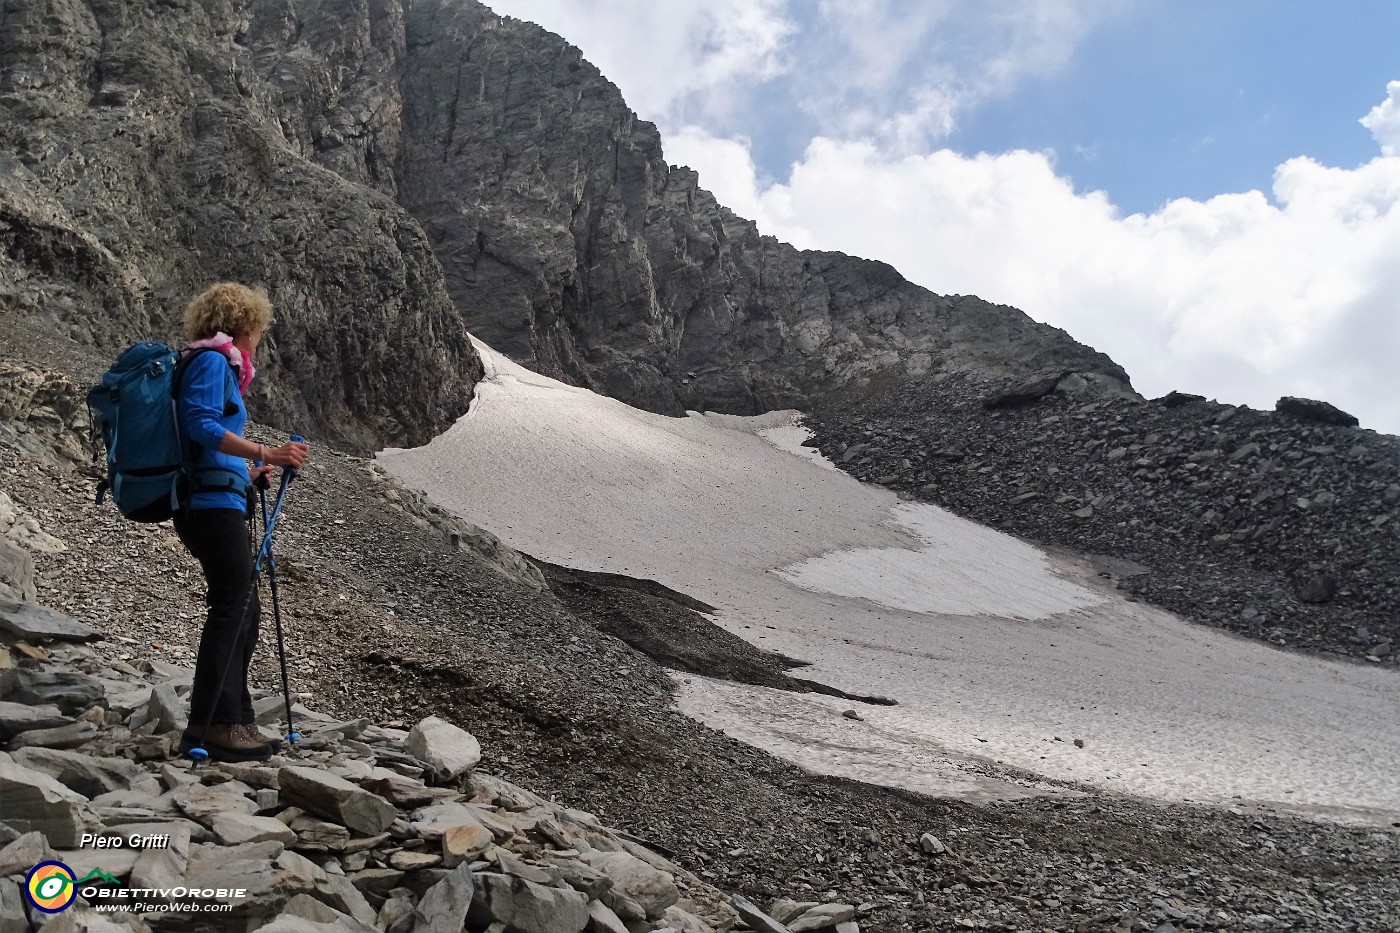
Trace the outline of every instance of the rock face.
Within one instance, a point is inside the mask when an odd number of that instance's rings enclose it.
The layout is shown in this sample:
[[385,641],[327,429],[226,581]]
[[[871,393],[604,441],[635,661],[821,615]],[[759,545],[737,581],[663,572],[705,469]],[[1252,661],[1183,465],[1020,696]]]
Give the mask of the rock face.
[[76,353],[89,369],[136,338],[176,339],[184,302],[214,279],[266,285],[278,316],[250,402],[255,418],[358,449],[425,442],[463,412],[482,370],[467,329],[528,366],[658,412],[705,408],[743,413],[796,404],[844,383],[945,370],[1021,375],[1056,368],[1127,378],[1113,362],[1013,310],[968,297],[940,297],[912,285],[883,263],[788,248],[719,205],[690,170],[666,165],[656,128],[635,118],[614,87],[563,40],[527,23],[498,17],[475,0],[344,0],[296,6],[242,0],[171,7],[163,1],[11,0],[0,40],[0,305],[0,345],[51,369]]
[[40,361],[86,346],[94,359],[142,336],[177,340],[183,304],[212,280],[233,279],[267,286],[277,317],[251,401],[257,417],[361,448],[392,442],[422,443],[464,411],[481,367],[443,285],[442,271],[422,229],[393,199],[401,103],[393,77],[404,48],[401,4],[349,1],[301,7],[233,2],[170,7],[155,1],[116,4],[19,0],[7,6],[0,44],[0,303],[0,326],[15,345],[29,344]]
[[498,17],[478,2],[427,0],[414,4],[406,19],[409,67],[403,85],[405,166],[399,185],[399,200],[418,218],[439,250],[450,290],[478,337],[537,370],[655,411],[677,414],[688,408],[748,413],[798,404],[829,387],[886,372],[914,375],[941,369],[1026,373],[1057,367],[1127,377],[1113,362],[1015,310],[968,297],[940,297],[912,285],[887,265],[834,253],[801,252],[767,236],[717,203],[690,169],[667,167],[655,127],[636,118],[611,84],[568,43],[527,23]]

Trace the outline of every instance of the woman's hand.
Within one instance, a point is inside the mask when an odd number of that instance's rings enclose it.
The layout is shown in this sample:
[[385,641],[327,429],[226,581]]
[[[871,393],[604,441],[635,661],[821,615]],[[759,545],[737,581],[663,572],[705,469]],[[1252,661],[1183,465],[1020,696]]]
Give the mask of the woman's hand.
[[266,452],[265,462],[270,465],[277,466],[289,466],[295,469],[300,469],[309,454],[307,443],[289,441],[277,448],[264,448]]

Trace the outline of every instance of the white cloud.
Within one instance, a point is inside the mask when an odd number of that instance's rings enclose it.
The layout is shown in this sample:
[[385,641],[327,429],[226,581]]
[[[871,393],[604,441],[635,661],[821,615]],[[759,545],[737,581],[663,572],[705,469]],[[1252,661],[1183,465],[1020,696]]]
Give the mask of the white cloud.
[[667,0],[663,3],[628,0],[490,0],[495,12],[534,22],[566,38],[623,91],[630,106],[646,119],[667,122],[690,114],[720,119],[737,101],[738,90],[773,77],[786,69],[785,46],[794,27],[785,12],[788,0]]
[[[907,151],[921,150],[952,132],[960,116],[978,103],[1013,92],[1024,80],[1058,70],[1088,32],[1134,0],[1023,0],[1015,5],[987,4],[978,0],[822,0],[815,4],[791,0],[491,0],[497,12],[537,23],[577,44],[588,59],[621,88],[631,108],[669,133],[677,127],[700,123],[719,133],[761,133],[760,119],[805,120],[813,132],[847,138],[870,135]],[[777,110],[756,114],[755,91],[767,83],[768,100],[781,99]]]
[[822,0],[816,24],[804,32],[799,54],[804,92],[799,103],[825,135],[842,138],[871,137],[903,152],[925,151],[931,143],[950,135],[963,113],[989,100],[1010,94],[1026,79],[1051,74],[1064,66],[1085,34],[1128,6],[1127,0],[1028,0],[1014,5],[946,0]]
[[1384,154],[1390,156],[1400,155],[1400,81],[1391,81],[1388,85],[1388,98],[1374,108],[1359,122],[1373,133],[1372,134],[1381,147]]
[[742,141],[714,139],[692,130],[684,146],[704,185],[720,192],[725,203],[748,209],[764,231],[805,246],[888,260],[911,280],[942,293],[971,294],[1018,307],[1110,355],[1128,369],[1140,391],[1154,395],[1176,388],[1268,409],[1280,395],[1307,395],[1331,401],[1361,417],[1365,426],[1400,434],[1400,369],[1392,360],[1400,339],[1400,320],[1394,297],[1400,290],[1400,157],[1385,154],[1353,170],[1326,167],[1308,158],[1294,158],[1276,169],[1271,198],[1258,191],[1171,202],[1153,214],[1122,215],[1102,192],[1077,194],[1068,180],[1056,174],[1051,154],[1021,151],[969,157],[947,150],[895,158],[871,142],[816,138],[785,182],[761,189]]

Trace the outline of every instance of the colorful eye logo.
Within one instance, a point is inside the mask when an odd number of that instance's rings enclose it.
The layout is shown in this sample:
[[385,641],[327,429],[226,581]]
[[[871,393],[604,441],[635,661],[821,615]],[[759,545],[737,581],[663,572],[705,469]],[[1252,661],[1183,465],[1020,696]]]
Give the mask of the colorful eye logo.
[[75,899],[77,894],[74,872],[65,864],[58,861],[46,861],[35,866],[29,873],[26,880],[26,893],[30,901],[38,910],[48,913],[57,913],[69,907]]

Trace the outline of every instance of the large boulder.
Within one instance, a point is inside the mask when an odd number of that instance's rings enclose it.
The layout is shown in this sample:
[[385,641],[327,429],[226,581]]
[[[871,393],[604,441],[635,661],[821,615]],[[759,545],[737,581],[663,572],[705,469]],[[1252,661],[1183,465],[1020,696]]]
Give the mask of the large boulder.
[[336,775],[310,767],[291,766],[281,768],[278,773],[279,787],[283,805],[296,806],[335,821],[364,836],[372,836],[387,829],[397,816],[396,808],[382,798]]
[[1276,403],[1275,408],[1277,412],[1305,420],[1325,424],[1349,427],[1359,426],[1359,419],[1352,415],[1339,409],[1327,402],[1295,397],[1282,397]]
[[482,755],[479,741],[468,732],[436,716],[429,716],[415,725],[410,732],[405,744],[408,752],[430,766],[436,780],[446,782],[467,773],[480,762]]
[[88,799],[69,789],[50,776],[13,762],[0,759],[0,821],[21,833],[39,832],[56,848],[76,848],[85,829],[83,806]]
[[497,922],[521,933],[581,933],[589,923],[588,899],[576,890],[546,886],[508,875],[482,872],[475,875],[479,896],[471,902],[469,921],[478,929]]

